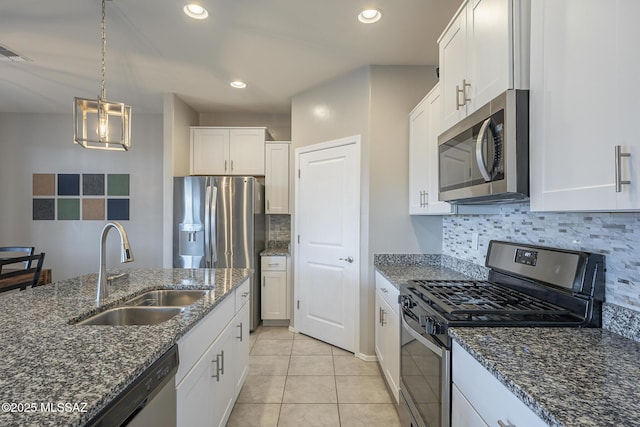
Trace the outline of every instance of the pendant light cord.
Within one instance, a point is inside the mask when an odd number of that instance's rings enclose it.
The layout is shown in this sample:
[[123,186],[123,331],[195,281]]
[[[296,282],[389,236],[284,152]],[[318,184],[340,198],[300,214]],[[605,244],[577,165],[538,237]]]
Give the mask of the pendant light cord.
[[106,49],[106,0],[102,0],[102,11],[101,32],[102,48],[101,71],[102,76],[101,85],[101,92],[100,97],[103,101],[106,97],[105,81],[106,67],[105,63]]

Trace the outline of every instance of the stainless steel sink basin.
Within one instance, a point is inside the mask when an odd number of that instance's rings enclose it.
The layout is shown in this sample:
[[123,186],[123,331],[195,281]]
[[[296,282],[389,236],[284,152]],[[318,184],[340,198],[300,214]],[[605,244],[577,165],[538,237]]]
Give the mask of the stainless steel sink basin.
[[79,325],[112,325],[116,326],[131,325],[148,325],[157,324],[168,320],[180,313],[184,309],[179,307],[145,307],[127,306],[113,308],[99,313],[87,319],[76,323]]
[[126,301],[123,305],[132,306],[168,307],[184,307],[192,304],[205,295],[209,291],[205,290],[153,290],[155,291],[150,291]]

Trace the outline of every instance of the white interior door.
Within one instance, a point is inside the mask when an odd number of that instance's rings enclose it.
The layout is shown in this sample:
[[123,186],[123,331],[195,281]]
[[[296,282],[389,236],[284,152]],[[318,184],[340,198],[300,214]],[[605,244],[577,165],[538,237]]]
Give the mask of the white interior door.
[[296,179],[296,205],[295,228],[298,241],[296,247],[295,290],[295,327],[301,332],[349,351],[356,352],[358,316],[360,209],[360,152],[359,135],[331,142],[296,149],[296,162],[299,173]]

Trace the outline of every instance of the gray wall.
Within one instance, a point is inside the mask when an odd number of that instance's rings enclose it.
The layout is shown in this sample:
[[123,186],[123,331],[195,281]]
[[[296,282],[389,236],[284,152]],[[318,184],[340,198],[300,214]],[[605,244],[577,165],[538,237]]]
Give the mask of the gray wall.
[[[640,311],[640,213],[576,213],[530,212],[528,203],[504,205],[500,214],[492,215],[462,215],[445,217],[443,221],[443,253],[483,265],[489,240],[494,239],[505,240],[600,253],[606,255],[606,293],[605,298],[607,302]],[[477,251],[471,248],[472,233],[479,233],[479,246]]]
[[396,66],[366,66],[295,96],[292,100],[292,149],[354,135],[361,135],[362,161],[361,192],[361,262],[360,319],[361,335],[359,351],[366,355],[374,355],[374,309],[373,254],[379,252],[424,252],[439,253],[441,249],[441,218],[409,218],[408,211],[408,114],[436,82],[434,69],[430,67]]
[[119,265],[119,241],[115,233],[110,233],[107,245],[108,266],[121,266],[126,268],[161,267],[162,242],[162,115],[134,114],[132,120],[132,149],[127,152],[110,152],[84,149],[73,143],[72,114],[37,114],[1,113],[0,118],[0,201],[0,246],[17,244],[35,246],[37,250],[45,252],[45,268],[51,268],[54,281],[88,273],[98,272],[99,263],[99,244],[100,232],[106,221],[32,221],[32,173],[130,173],[130,220],[122,222],[128,233],[135,259],[133,264]]
[[199,126],[245,126],[249,127],[254,126],[266,126],[275,141],[287,141],[291,140],[291,115],[288,113],[275,113],[271,114],[228,112],[229,113],[220,112],[216,113],[200,113]]

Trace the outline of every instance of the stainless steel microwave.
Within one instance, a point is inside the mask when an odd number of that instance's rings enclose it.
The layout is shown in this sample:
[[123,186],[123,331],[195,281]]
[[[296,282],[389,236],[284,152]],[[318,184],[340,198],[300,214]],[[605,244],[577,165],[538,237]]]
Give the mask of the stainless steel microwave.
[[438,137],[439,199],[458,204],[474,204],[503,203],[528,199],[529,195],[529,92],[525,90],[507,90]]

